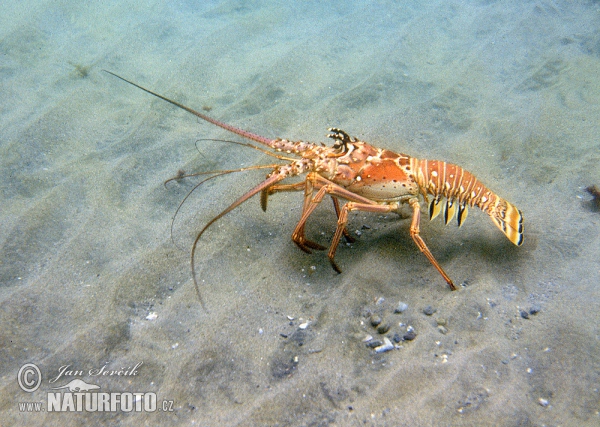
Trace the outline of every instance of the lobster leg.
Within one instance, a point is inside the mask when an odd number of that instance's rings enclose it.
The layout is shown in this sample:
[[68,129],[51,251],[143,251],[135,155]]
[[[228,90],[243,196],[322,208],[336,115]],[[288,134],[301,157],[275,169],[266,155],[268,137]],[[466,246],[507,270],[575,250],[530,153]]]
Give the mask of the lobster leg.
[[[305,208],[303,214],[292,236],[293,241],[300,245],[297,240],[303,232],[305,223],[316,207],[322,200],[324,196],[328,194],[335,199],[339,197],[350,201],[340,209],[336,230],[329,249],[328,256],[333,269],[340,274],[341,270],[335,262],[335,254],[348,221],[348,212],[357,210],[367,212],[383,214],[398,211],[399,203],[394,203],[381,205],[363,197],[357,195],[314,173],[310,173],[307,178],[313,188],[320,188]],[[410,235],[415,243],[448,284],[451,290],[456,290],[456,287],[451,279],[445,272],[436,260],[420,235],[420,204],[418,198],[412,197],[407,201],[413,210],[413,215],[410,230]]]
[[451,290],[456,290],[456,288],[452,281],[435,259],[420,235],[420,220],[421,212],[420,210],[421,206],[417,198],[411,198],[408,202],[413,209],[413,215],[410,230],[411,237],[418,247],[447,282]]
[[336,251],[342,236],[343,231],[346,227],[348,219],[348,213],[351,211],[358,210],[366,212],[385,214],[394,211],[398,209],[398,204],[385,205],[351,202],[345,204],[341,209],[336,230],[334,234],[328,254],[328,257],[332,266],[336,272],[341,273],[341,269],[337,265],[334,259]]
[[[335,213],[339,221],[340,214],[340,211],[339,200],[335,197],[331,196],[332,201],[333,201]],[[344,227],[343,232],[344,237],[348,243],[354,243],[355,239],[351,236],[350,235],[347,229],[347,227]]]
[[296,183],[290,184],[282,184],[274,185],[266,189],[261,192],[261,206],[262,210],[266,212],[267,208],[268,197],[273,194],[277,192],[290,191],[302,191],[305,187],[305,181],[301,181]]
[[[262,191],[261,196],[261,206],[264,212],[266,210],[268,197],[276,192],[289,191],[299,191],[305,189],[305,193],[302,216],[313,199],[313,186],[307,178],[305,181],[291,184],[282,184],[274,185]],[[298,240],[293,240],[304,252],[311,253],[309,249],[323,250],[327,248],[315,242],[311,241],[305,238],[304,223],[302,228],[298,230],[296,234]],[[339,218],[340,212],[339,200],[333,196],[331,197],[336,215],[336,218]],[[355,241],[345,227],[343,233],[345,238],[349,243],[353,243]]]
[[[304,236],[304,228],[307,220],[317,206],[328,193],[332,197],[338,218],[338,223],[328,255],[332,266],[336,272],[341,273],[341,269],[337,265],[334,260],[334,253],[343,234],[350,241],[354,240],[349,235],[346,228],[347,220],[347,204],[340,209],[339,206],[338,196],[365,207],[362,210],[368,211],[367,206],[372,207],[374,212],[389,212],[398,208],[397,204],[391,205],[380,205],[368,199],[347,190],[315,173],[309,173],[306,180],[307,189],[305,195],[305,201],[303,213],[292,235],[292,239],[302,250],[309,252],[306,248],[306,240]],[[311,195],[316,187],[318,190],[314,196]]]
[[[266,209],[268,196],[276,192],[289,191],[296,191],[305,190],[302,214],[303,216],[312,199],[313,187],[309,180],[305,179],[304,181],[292,184],[284,184],[274,185],[262,191],[261,196],[261,206],[264,212]],[[295,230],[293,240],[300,249],[307,253],[311,253],[310,249],[321,250],[327,249],[324,246],[306,239],[304,229],[304,222],[302,227]]]

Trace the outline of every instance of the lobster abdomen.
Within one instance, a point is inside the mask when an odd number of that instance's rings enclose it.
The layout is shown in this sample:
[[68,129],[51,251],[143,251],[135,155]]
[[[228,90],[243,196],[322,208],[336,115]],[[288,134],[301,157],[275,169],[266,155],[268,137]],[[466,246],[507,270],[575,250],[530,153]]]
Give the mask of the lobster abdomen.
[[[424,195],[428,193],[434,196],[428,209],[432,220],[443,210],[446,225],[456,215],[460,227],[468,215],[468,206],[477,206],[489,215],[493,221],[512,243],[519,246],[523,243],[523,215],[516,207],[487,188],[472,174],[459,166],[441,161],[433,160],[410,159],[414,161],[412,167],[416,172],[417,182]],[[442,199],[446,199],[445,204]]]

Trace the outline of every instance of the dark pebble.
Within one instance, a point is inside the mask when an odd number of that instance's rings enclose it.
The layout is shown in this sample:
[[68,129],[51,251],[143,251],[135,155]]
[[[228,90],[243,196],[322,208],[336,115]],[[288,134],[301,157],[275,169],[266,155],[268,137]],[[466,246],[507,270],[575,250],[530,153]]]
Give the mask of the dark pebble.
[[523,310],[520,311],[520,316],[524,319],[529,319],[529,313],[527,311]]
[[529,313],[530,315],[534,315],[538,314],[541,310],[539,306],[532,306],[534,307],[530,308]]
[[387,333],[390,329],[390,325],[387,323],[382,323],[377,327],[377,331],[379,334],[383,334]]
[[403,339],[406,341],[411,341],[415,339],[417,334],[413,331],[411,331],[404,334]]
[[382,340],[371,340],[365,345],[369,348],[373,348],[378,347],[384,344]]
[[395,333],[392,338],[392,341],[395,343],[400,343],[402,340],[402,338],[399,333]]
[[382,321],[381,317],[377,315],[372,315],[370,319],[370,322],[373,327],[377,327]]
[[437,310],[431,306],[427,306],[423,309],[423,313],[426,315],[430,316],[434,314]]

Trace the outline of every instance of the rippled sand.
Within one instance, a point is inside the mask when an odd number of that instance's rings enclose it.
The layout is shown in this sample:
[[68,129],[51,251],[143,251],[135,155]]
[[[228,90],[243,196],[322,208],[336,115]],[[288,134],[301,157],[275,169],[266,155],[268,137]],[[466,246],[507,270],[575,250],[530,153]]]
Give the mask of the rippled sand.
[[[208,2],[134,2],[99,6],[58,0],[0,5],[0,425],[323,425],[596,425],[599,421],[599,223],[584,187],[600,183],[598,140],[600,117],[600,10],[597,2],[403,2],[377,1],[334,6],[313,2]],[[199,303],[190,277],[189,254],[195,235],[206,222],[265,177],[265,171],[245,172],[207,181],[185,202],[170,229],[177,207],[198,180],[162,183],[182,171],[188,173],[274,163],[259,151],[211,139],[239,139],[110,76],[100,70],[111,70],[216,118],[265,136],[324,142],[327,127],[336,126],[375,145],[418,157],[458,163],[524,212],[525,245],[515,248],[482,212],[473,209],[463,227],[423,221],[422,237],[461,290],[453,293],[409,238],[406,218],[361,214],[351,216],[350,232],[361,231],[355,243],[337,250],[341,276],[332,270],[324,253],[304,254],[288,238],[301,214],[302,193],[282,193],[271,197],[266,215],[254,199],[216,223],[201,239],[196,262],[206,310]],[[21,413],[19,402],[46,402],[49,391],[74,379],[99,386],[102,392],[155,392],[159,401],[173,401],[172,412]],[[418,336],[397,350],[377,354],[362,342],[368,334],[380,339],[368,316],[378,313],[401,337],[411,325]],[[308,236],[326,245],[335,228],[335,216],[329,201],[310,219]],[[39,366],[43,381],[34,393],[23,392],[15,379],[26,362]],[[126,370],[142,362],[135,375],[91,375],[101,370]],[[409,306],[405,313],[392,313],[400,300]],[[72,373],[50,383],[66,365]],[[427,305],[437,310],[430,317],[422,312]]]

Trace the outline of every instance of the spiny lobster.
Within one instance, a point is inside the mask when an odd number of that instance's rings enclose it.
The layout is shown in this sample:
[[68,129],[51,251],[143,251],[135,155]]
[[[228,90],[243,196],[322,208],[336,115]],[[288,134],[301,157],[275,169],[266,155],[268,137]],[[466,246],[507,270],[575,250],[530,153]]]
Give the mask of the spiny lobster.
[[[104,71],[146,92],[213,124],[242,137],[264,145],[277,152],[298,155],[300,159],[291,159],[249,144],[245,144],[280,159],[289,160],[288,164],[276,165],[263,181],[248,191],[205,225],[195,238],[191,253],[192,274],[197,293],[200,297],[195,271],[195,252],[200,238],[211,225],[254,195],[261,193],[261,208],[266,211],[268,197],[272,194],[285,191],[304,191],[302,215],[292,235],[292,240],[304,251],[310,253],[312,249],[325,250],[323,246],[305,238],[305,227],[307,220],[326,195],[331,195],[337,217],[337,226],[327,255],[334,270],[342,273],[334,259],[337,247],[343,234],[349,242],[353,240],[346,230],[349,211],[362,211],[384,214],[394,212],[399,213],[402,205],[406,203],[412,208],[411,237],[418,247],[447,282],[451,290],[456,290],[456,286],[433,256],[420,235],[421,206],[419,195],[429,204],[429,215],[432,220],[442,211],[446,225],[455,215],[460,227],[468,215],[468,206],[476,206],[488,214],[496,225],[514,245],[520,246],[523,242],[523,215],[515,206],[495,194],[470,173],[459,166],[441,161],[422,160],[388,150],[374,147],[336,128],[330,128],[328,137],[335,141],[331,147],[302,141],[294,142],[278,138],[272,140],[219,121],[130,81],[109,71]],[[304,181],[288,184],[278,184],[282,180],[306,173]],[[340,209],[339,198],[347,201]]]

